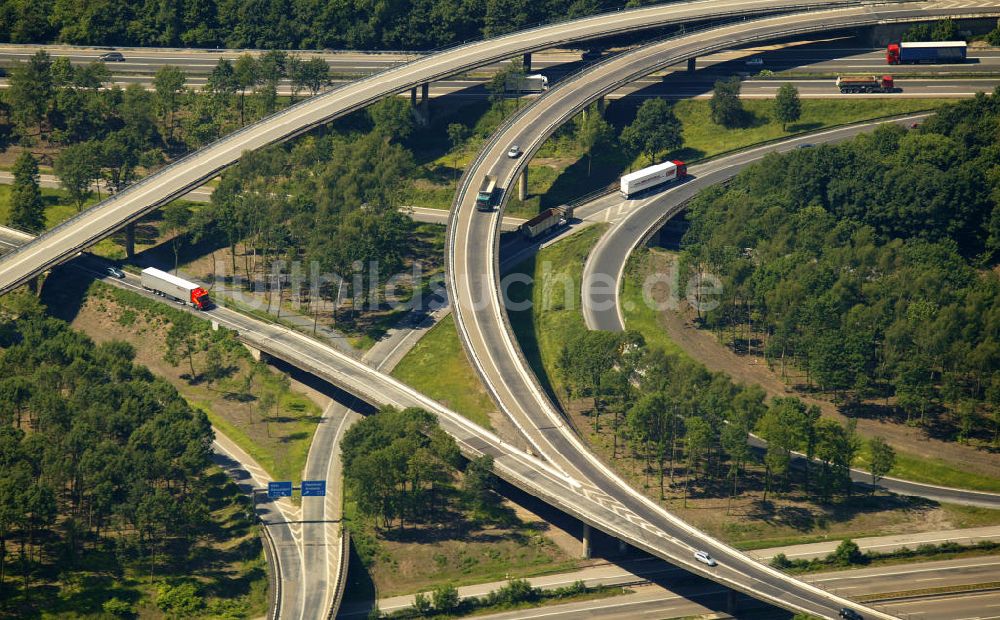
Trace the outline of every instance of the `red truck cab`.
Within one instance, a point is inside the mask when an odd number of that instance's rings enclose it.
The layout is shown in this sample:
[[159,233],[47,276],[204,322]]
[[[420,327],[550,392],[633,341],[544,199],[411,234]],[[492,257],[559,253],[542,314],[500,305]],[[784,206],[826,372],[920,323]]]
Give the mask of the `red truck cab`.
[[894,43],[887,46],[886,58],[887,64],[893,65],[900,64],[901,60],[900,61],[901,56],[899,44]]
[[211,309],[214,305],[209,296],[208,292],[199,287],[191,290],[191,302],[194,307],[200,310],[206,310]]
[[672,163],[677,165],[676,178],[680,179],[679,178],[687,176],[687,170],[686,163],[680,160],[672,160]]

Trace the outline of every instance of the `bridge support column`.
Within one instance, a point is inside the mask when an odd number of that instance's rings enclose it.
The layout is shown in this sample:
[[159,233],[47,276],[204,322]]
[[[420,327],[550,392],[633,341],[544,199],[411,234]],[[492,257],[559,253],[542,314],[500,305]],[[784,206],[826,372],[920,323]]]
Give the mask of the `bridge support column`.
[[689,58],[687,61],[687,73],[694,73],[696,70],[696,58]]
[[135,222],[126,225],[125,229],[125,245],[126,257],[130,259],[134,258],[135,250]]
[[581,553],[581,558],[588,559],[591,557],[591,526],[585,523],[583,525]]
[[523,54],[522,61],[523,69],[526,73],[530,73],[532,70],[532,54],[529,52]]
[[410,101],[411,109],[416,109],[417,105],[417,88],[413,87],[410,91]]
[[267,361],[267,354],[256,348],[251,346],[245,342],[242,342],[243,346],[250,352],[251,356],[254,360],[258,362]]
[[726,600],[726,612],[729,614],[735,614],[737,611],[737,592],[731,589],[727,591]]
[[518,182],[518,199],[522,201],[527,200],[528,190],[528,169],[529,168],[525,167],[522,173],[519,177]]
[[599,114],[603,117],[605,113],[607,105],[606,96],[601,96],[597,101],[597,110]]
[[[420,85],[421,92],[420,101],[415,110],[418,124],[425,127],[430,125],[431,115],[429,91],[429,83],[424,83]],[[411,96],[411,97],[415,96],[415,89]]]
[[619,540],[618,543],[618,553],[624,555],[627,551],[627,545],[625,541],[623,540]]

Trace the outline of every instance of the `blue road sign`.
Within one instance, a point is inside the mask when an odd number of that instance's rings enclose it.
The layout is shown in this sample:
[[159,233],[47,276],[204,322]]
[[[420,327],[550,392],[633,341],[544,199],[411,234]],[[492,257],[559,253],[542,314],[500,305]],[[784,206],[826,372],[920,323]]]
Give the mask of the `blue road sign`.
[[303,497],[310,496],[326,496],[326,480],[302,480],[301,493]]
[[280,482],[268,482],[268,497],[273,499],[283,497],[292,497],[292,481],[282,481]]

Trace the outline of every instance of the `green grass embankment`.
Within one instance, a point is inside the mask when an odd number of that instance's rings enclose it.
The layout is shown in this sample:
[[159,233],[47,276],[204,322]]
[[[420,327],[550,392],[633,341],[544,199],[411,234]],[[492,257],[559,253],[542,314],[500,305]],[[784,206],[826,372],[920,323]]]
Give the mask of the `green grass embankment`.
[[392,372],[393,376],[445,405],[485,428],[491,428],[489,416],[495,408],[464,352],[452,315],[448,315],[426,333]]

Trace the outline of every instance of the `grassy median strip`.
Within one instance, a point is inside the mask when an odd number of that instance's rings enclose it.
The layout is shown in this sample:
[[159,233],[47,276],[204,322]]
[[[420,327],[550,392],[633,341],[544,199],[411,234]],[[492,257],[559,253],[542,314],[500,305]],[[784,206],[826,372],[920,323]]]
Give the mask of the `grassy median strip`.
[[495,407],[463,350],[453,316],[449,314],[427,332],[392,372],[393,376],[487,429],[491,428],[489,416]]
[[727,129],[712,121],[709,100],[683,100],[676,103],[675,112],[682,124],[685,147],[677,154],[682,159],[693,161],[731,150],[744,148],[759,143],[840,125],[852,124],[882,117],[932,110],[949,102],[945,99],[930,99],[872,98],[868,99],[833,98],[829,99],[803,99],[801,119],[782,128],[782,123],[773,117],[773,100],[746,99],[741,101],[749,119],[745,128]]
[[[890,476],[910,481],[966,489],[991,492],[1000,492],[1000,479],[995,478],[956,468],[953,464],[937,459],[932,459],[897,450],[894,468]],[[866,443],[860,451],[854,464],[855,467],[866,468],[870,462],[870,447]]]
[[950,594],[959,594],[994,591],[1000,588],[1000,582],[988,582],[977,584],[968,584],[952,586],[946,586],[872,594],[856,596],[855,601],[862,603],[888,601],[900,599],[909,599],[927,596]]
[[[675,103],[674,110],[683,127],[684,147],[667,155],[664,159],[681,159],[689,163],[767,142],[835,127],[893,116],[932,110],[948,103],[947,99],[922,98],[918,99],[880,98],[851,99],[838,97],[829,99],[803,99],[801,120],[784,127],[773,115],[774,100],[746,99],[742,101],[748,121],[745,127],[728,129],[712,121],[709,101],[704,99],[686,99]],[[545,208],[565,203],[586,193],[605,187],[626,172],[650,164],[644,155],[632,160],[619,144],[604,147],[594,154],[592,165],[588,166],[585,150],[577,143],[571,126],[567,125],[546,141],[529,166],[529,198],[525,201],[511,200],[508,215],[531,216]],[[615,101],[607,114],[617,131],[633,120],[631,111],[618,109]]]
[[548,389],[562,388],[562,379],[559,373],[551,371],[557,367],[557,358],[570,333],[586,329],[581,310],[581,289],[582,273],[587,256],[607,229],[606,223],[588,227],[539,251],[536,255],[521,263],[514,271],[532,276],[532,284],[513,283],[508,292],[511,301],[515,303],[531,300],[531,307],[525,311],[509,311],[510,322],[522,350],[538,380]]

